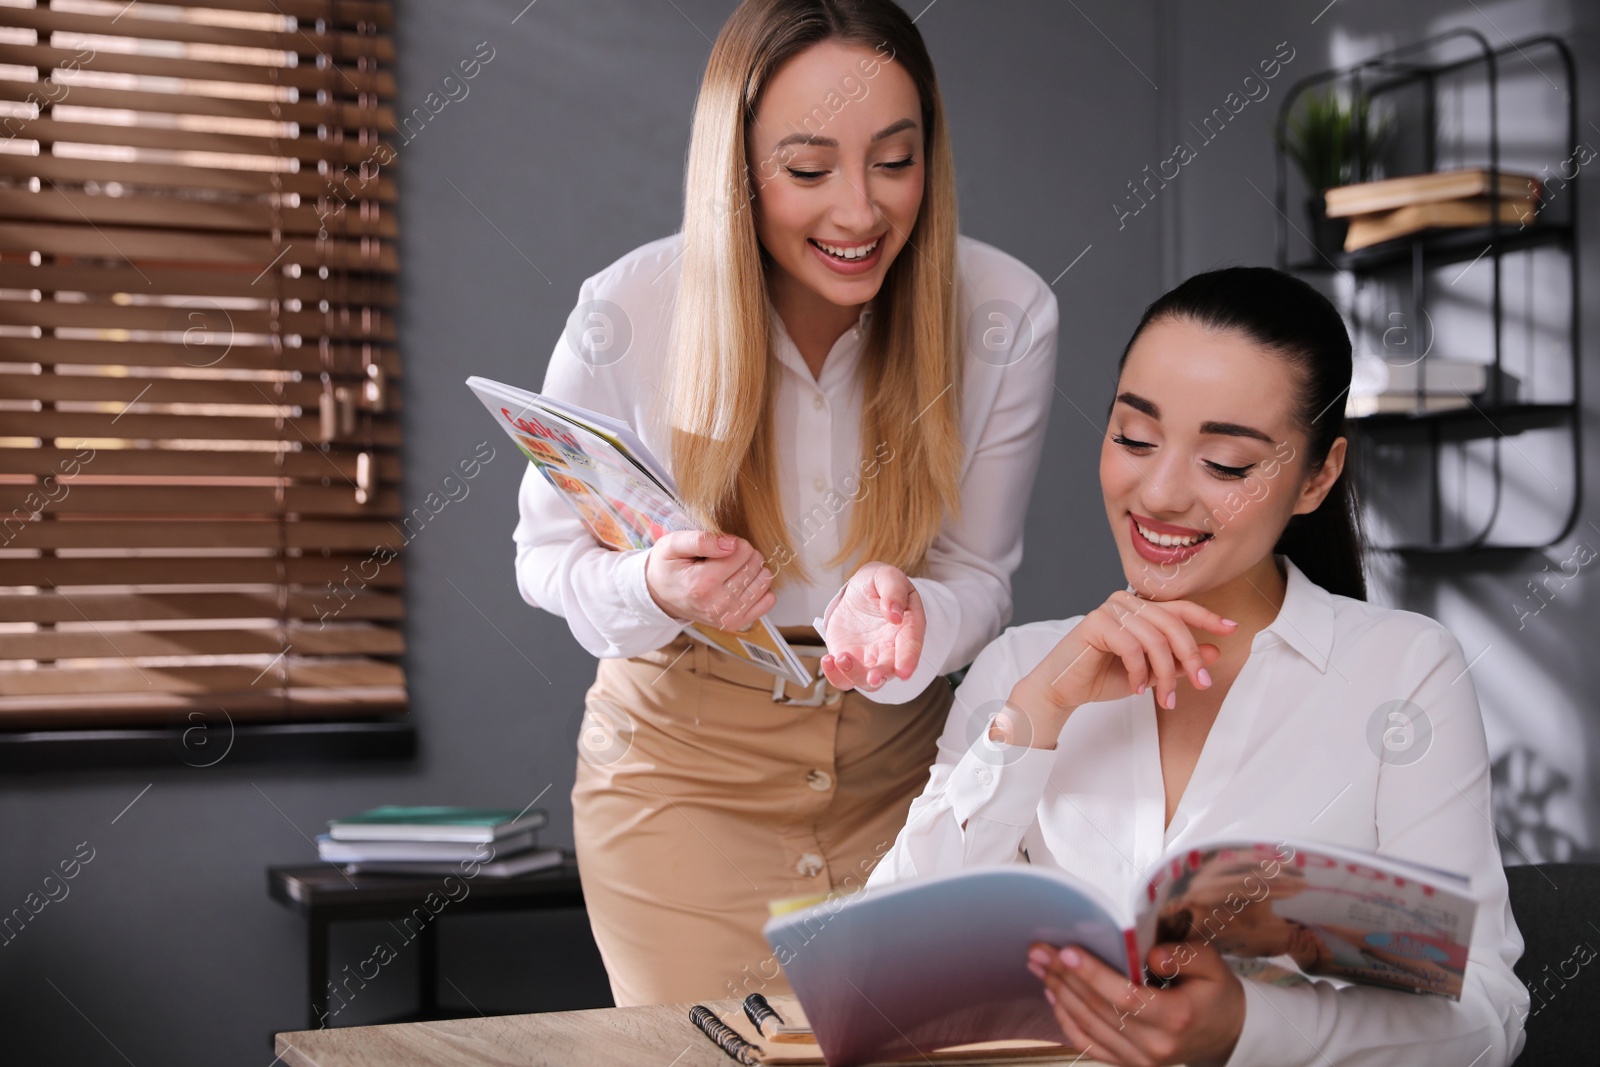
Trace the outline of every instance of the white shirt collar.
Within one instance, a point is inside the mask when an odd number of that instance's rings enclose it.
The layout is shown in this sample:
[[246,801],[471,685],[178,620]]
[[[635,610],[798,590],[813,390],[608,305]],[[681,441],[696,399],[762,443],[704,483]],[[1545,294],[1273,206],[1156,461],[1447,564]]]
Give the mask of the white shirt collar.
[[[768,292],[764,290],[765,302],[776,340],[776,348],[779,360],[809,381],[813,381],[812,376],[791,337]],[[865,340],[871,318],[873,302],[869,300],[863,307],[854,326],[835,343],[848,342],[846,349],[852,355],[858,352]],[[853,359],[835,359],[832,350],[823,371],[825,378],[837,373],[835,364],[854,363]],[[842,349],[840,355],[846,355]]]
[[1321,672],[1325,673],[1331,658],[1334,640],[1334,607],[1332,594],[1311,580],[1285,555],[1275,556],[1286,573],[1286,588],[1284,601],[1277,615],[1261,634],[1272,633],[1300,654]]

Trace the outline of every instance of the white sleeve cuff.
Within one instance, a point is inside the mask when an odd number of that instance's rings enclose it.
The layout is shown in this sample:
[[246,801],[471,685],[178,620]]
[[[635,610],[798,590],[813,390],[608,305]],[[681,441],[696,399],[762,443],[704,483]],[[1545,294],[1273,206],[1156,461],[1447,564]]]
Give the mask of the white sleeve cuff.
[[615,570],[615,576],[623,603],[641,623],[657,626],[675,625],[686,626],[690,621],[672,618],[657,604],[650,592],[644,572],[649,549],[634,549],[622,553]]
[[1039,805],[1058,754],[1057,750],[1017,746],[989,740],[985,723],[977,725],[980,733],[949,775],[946,792],[958,823],[967,822],[975,817],[1021,829],[1028,827],[1037,817]]
[[831,599],[821,615],[813,620],[813,624],[820,636],[825,638],[827,622],[843,595],[848,584],[841,586]]

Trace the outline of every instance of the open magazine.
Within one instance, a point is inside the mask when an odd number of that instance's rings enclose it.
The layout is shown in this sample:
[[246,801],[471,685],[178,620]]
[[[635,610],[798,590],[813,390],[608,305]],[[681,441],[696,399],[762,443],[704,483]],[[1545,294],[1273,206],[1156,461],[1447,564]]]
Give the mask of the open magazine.
[[[564,498],[599,544],[617,550],[647,548],[666,532],[698,528],[679,501],[671,477],[626,423],[568,403],[473,375],[466,382],[542,476]],[[806,686],[815,680],[775,628],[763,617],[743,631],[728,631],[694,623],[687,628],[691,636],[772,673]]]
[[[1114,901],[1070,873],[1020,864],[977,868],[887,885],[775,915],[764,929],[830,1066],[917,1056],[917,1050],[1004,1039],[1063,1040],[1060,1028],[1025,960],[1030,943],[1077,944],[1142,985],[1177,975],[1150,975],[1143,963],[1156,942],[1205,941],[1229,958],[1290,958],[1302,973],[1459,999],[1476,908],[1466,878],[1384,856],[1315,843],[1266,844],[1220,841],[1175,849],[1148,871],[1135,900]],[[1282,981],[1304,981],[1293,970],[1235,965],[1239,972],[1267,971]]]

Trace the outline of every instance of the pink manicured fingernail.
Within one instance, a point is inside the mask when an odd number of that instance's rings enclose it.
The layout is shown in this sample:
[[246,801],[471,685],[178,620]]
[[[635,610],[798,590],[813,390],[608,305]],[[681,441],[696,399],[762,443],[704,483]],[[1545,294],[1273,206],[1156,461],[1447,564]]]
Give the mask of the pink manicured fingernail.
[[1054,1007],[1057,1003],[1055,994],[1053,992],[1049,987],[1044,987],[1044,994],[1050,1004]]
[[1169,692],[1165,700],[1165,707],[1170,710],[1175,709],[1176,699],[1176,690]]
[[852,665],[851,657],[847,654],[841,654],[835,659],[836,664],[841,670],[848,671],[851,669]]
[[1135,689],[1136,695],[1142,695],[1145,690],[1145,685],[1141,685]]
[[1028,955],[1029,959],[1042,965],[1048,965],[1051,961],[1051,954],[1048,949],[1041,947],[1035,947],[1030,950]]
[[1081,955],[1073,948],[1068,947],[1062,949],[1060,953],[1060,959],[1068,967],[1075,968],[1079,966],[1082,961]]
[[1228,626],[1236,626],[1239,624],[1235,621],[1230,619],[1223,619],[1221,624]]
[[1045,973],[1044,966],[1031,960],[1027,965],[1029,971],[1037,978],[1042,979]]
[[1210,687],[1212,684],[1212,680],[1208,672],[1205,668],[1201,668],[1198,672],[1197,677],[1202,687]]

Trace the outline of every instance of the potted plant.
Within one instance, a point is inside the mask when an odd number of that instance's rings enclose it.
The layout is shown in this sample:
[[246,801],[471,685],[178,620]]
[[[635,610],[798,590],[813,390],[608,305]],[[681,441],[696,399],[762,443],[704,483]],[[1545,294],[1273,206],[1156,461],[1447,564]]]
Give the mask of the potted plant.
[[1374,122],[1369,98],[1363,94],[1347,100],[1334,86],[1320,92],[1309,92],[1301,98],[1280,136],[1284,148],[1294,160],[1308,188],[1307,210],[1313,245],[1326,257],[1342,251],[1349,220],[1327,217],[1323,195],[1328,188],[1370,180],[1388,143],[1393,124],[1387,118]]

